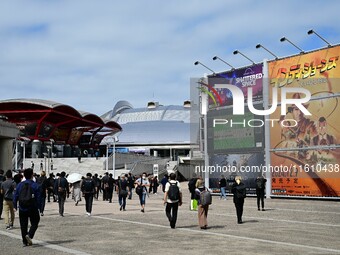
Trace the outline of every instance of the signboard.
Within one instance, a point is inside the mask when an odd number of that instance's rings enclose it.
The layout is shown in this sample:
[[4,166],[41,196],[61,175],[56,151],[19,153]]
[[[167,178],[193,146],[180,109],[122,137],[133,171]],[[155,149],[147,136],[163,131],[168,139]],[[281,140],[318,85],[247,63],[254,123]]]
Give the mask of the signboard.
[[235,86],[242,90],[244,97],[245,102],[247,101],[248,87],[251,87],[253,92],[253,100],[254,102],[263,100],[262,78],[263,76],[262,72],[263,64],[259,64],[248,67],[222,73],[217,74],[213,76],[208,76],[208,84],[206,84],[207,88],[210,92],[209,96],[209,107],[211,108],[227,106],[231,106],[233,103],[233,96],[229,89],[223,88],[215,88],[215,85],[220,84],[230,84]]
[[[285,115],[280,114],[281,106],[269,118],[279,120],[282,124],[271,126],[270,144],[273,151],[271,155],[271,165],[287,169],[272,173],[272,193],[279,195],[314,196],[329,197],[340,196],[340,174],[339,170],[340,158],[340,150],[334,148],[326,149],[321,146],[333,146],[339,144],[340,138],[340,112],[339,104],[340,97],[336,96],[340,91],[340,87],[337,83],[340,77],[340,69],[339,64],[340,46],[329,48],[276,61],[269,62],[269,74],[271,87],[282,88],[302,88],[308,90],[311,95],[311,99],[303,105],[311,115],[304,114],[295,104],[288,105]],[[286,98],[303,98],[302,93],[292,93]],[[279,88],[277,96],[279,103],[281,98]],[[275,96],[270,88],[270,99]]]
[[159,171],[159,165],[157,164],[153,164],[153,176],[156,177],[156,175],[158,179]]

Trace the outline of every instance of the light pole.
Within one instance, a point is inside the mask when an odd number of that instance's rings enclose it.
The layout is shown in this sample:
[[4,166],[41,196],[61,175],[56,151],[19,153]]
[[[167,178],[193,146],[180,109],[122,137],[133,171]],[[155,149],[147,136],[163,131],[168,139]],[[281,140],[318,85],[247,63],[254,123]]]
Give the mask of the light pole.
[[24,170],[25,156],[26,158],[25,149],[25,142],[21,142],[21,146],[23,147],[23,161],[22,166]]

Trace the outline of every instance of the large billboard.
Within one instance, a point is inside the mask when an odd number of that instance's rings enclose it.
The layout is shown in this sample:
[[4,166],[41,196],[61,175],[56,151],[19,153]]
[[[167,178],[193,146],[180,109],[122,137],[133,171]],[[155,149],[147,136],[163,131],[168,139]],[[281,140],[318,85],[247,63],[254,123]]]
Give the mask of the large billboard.
[[[275,95],[272,88],[277,88],[277,94],[278,104],[283,103],[282,98],[299,99],[306,97],[301,91],[293,91],[294,88],[301,88],[310,92],[311,100],[302,104],[283,104],[277,108],[275,112],[270,115],[270,119],[275,119],[279,124],[270,127],[271,166],[282,166],[287,170],[272,173],[272,194],[278,195],[314,196],[327,197],[340,196],[340,174],[339,170],[340,160],[340,150],[334,147],[340,143],[340,113],[338,92],[340,92],[340,69],[339,65],[340,47],[336,46],[309,53],[274,61],[269,63],[270,93],[270,103]],[[291,90],[290,93],[282,94],[283,89]],[[281,107],[287,107],[281,111]],[[305,114],[302,108],[306,109]]]
[[225,88],[216,88],[216,84],[228,84],[233,85],[237,87],[243,91],[245,103],[247,101],[248,87],[251,87],[253,92],[253,100],[254,102],[263,100],[262,80],[263,76],[262,72],[263,66],[262,64],[258,64],[252,66],[231,71],[216,74],[208,77],[208,84],[201,84],[211,90],[211,95],[209,98],[209,106],[210,108],[227,106],[231,106],[233,103],[233,97],[231,91]]

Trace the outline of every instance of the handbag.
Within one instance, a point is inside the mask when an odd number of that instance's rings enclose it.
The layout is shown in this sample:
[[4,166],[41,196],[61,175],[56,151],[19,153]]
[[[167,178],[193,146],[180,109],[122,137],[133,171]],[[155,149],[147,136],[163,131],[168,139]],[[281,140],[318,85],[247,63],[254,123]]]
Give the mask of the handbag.
[[119,195],[123,197],[127,197],[128,193],[128,191],[122,189],[121,186],[121,181],[119,181]]

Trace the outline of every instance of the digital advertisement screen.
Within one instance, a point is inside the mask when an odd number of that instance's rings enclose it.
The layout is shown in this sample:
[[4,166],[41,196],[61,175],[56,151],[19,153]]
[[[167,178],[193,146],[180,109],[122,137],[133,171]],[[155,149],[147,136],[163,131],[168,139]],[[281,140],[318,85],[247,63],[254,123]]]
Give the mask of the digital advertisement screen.
[[248,111],[243,115],[232,115],[232,109],[222,109],[220,110],[210,110],[207,115],[208,123],[208,148],[209,154],[219,153],[244,151],[245,149],[254,151],[263,149],[263,140],[264,124],[262,116],[257,116]]

